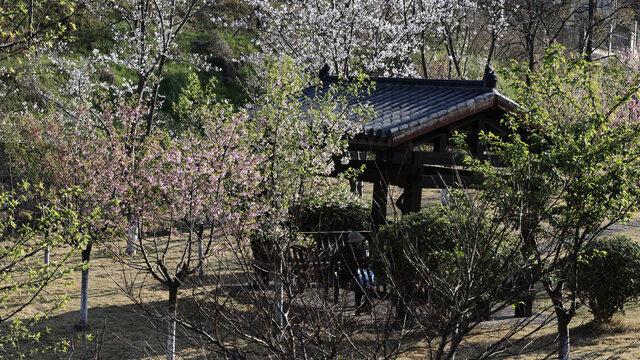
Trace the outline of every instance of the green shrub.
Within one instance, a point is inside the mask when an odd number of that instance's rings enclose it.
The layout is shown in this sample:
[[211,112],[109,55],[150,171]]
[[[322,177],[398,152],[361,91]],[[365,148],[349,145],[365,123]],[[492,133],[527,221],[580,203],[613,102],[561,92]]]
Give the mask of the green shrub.
[[446,266],[447,260],[455,248],[454,239],[450,222],[441,206],[433,206],[416,213],[406,214],[396,222],[387,224],[379,229],[373,258],[380,260],[374,264],[374,272],[386,272],[396,286],[396,289],[405,301],[426,299],[427,295],[423,291],[426,286],[416,280],[416,264],[424,264],[429,271],[439,271],[436,269]]
[[455,247],[451,225],[442,207],[433,205],[417,213],[406,214],[396,222],[388,224],[380,228],[378,235],[378,248],[392,259],[395,265],[395,270],[403,273],[412,271],[410,264],[406,264],[406,257],[403,253],[407,250],[409,244],[418,254],[424,254],[429,267],[433,269],[437,266],[438,260],[443,254],[451,251]]
[[370,209],[361,205],[354,203],[341,204],[327,203],[323,203],[318,205],[300,204],[292,207],[290,211],[293,224],[299,231],[340,231],[363,230],[369,230],[370,226]]
[[623,311],[624,304],[631,300],[640,298],[640,245],[625,236],[616,236],[597,239],[584,248],[578,263],[577,276],[577,295],[590,310],[596,322],[609,322],[617,311]]
[[[471,201],[461,198],[449,207],[434,206],[417,213],[404,215],[399,221],[383,226],[378,233],[377,249],[382,252],[374,254],[375,258],[385,260],[385,269],[405,301],[418,301],[413,305],[418,305],[428,298],[432,309],[438,309],[442,313],[450,310],[453,305],[463,303],[471,309],[486,307],[487,301],[509,300],[513,295],[511,288],[521,269],[516,262],[521,259],[517,239],[510,235],[508,231],[493,221],[488,210],[472,205]],[[465,299],[461,299],[463,292],[467,294]]]

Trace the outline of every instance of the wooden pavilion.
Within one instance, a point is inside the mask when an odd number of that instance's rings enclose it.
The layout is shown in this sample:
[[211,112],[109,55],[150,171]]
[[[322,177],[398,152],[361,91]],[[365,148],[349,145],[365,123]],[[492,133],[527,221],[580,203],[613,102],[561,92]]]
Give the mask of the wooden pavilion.
[[[390,185],[401,187],[404,191],[397,202],[403,214],[420,211],[422,188],[443,188],[453,186],[465,186],[479,182],[470,171],[461,168],[461,162],[449,151],[450,137],[454,131],[465,132],[471,152],[478,157],[488,157],[479,141],[479,131],[489,131],[500,136],[508,135],[499,122],[503,116],[517,107],[516,103],[499,93],[496,88],[497,78],[488,66],[482,80],[443,80],[404,78],[371,78],[372,88],[370,93],[355,102],[371,104],[375,112],[374,119],[366,123],[363,130],[349,141],[349,150],[365,153],[364,160],[352,159],[347,165],[336,164],[336,173],[365,165],[364,171],[356,180],[373,183],[372,216],[374,228],[384,223],[386,216],[388,190]],[[321,91],[338,83],[338,77],[327,75],[329,69],[326,65],[320,75],[322,82]],[[310,87],[302,92],[311,99],[318,88]]]

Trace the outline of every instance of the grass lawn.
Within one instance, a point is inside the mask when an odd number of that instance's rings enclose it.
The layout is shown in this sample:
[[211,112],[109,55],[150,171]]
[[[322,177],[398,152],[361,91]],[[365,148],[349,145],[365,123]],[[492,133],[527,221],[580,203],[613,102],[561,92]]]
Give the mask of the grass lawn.
[[[72,340],[72,345],[66,354],[43,355],[39,354],[30,357],[35,359],[48,358],[52,359],[63,358],[79,359],[94,358],[98,355],[100,359],[164,359],[163,345],[165,341],[166,323],[149,320],[143,315],[141,310],[119,287],[124,276],[132,276],[132,273],[110,258],[95,251],[91,261],[89,301],[89,314],[90,330],[78,331],[73,328],[78,319],[80,287],[80,272],[72,274],[74,283],[66,288],[63,282],[55,283],[50,292],[59,294],[68,293],[70,300],[65,310],[60,310],[51,317],[42,321],[39,326],[40,330],[50,329],[50,334],[44,336],[42,342],[50,343],[61,336]],[[588,359],[605,358],[640,359],[640,303],[632,302],[627,305],[625,314],[616,315],[612,323],[596,327],[591,322],[591,316],[585,307],[581,307],[571,324],[571,354],[573,358]],[[555,322],[552,320],[528,342],[515,346],[504,354],[504,358],[539,359],[547,357],[555,348]],[[489,322],[474,330],[461,346],[462,352],[459,358],[468,358],[473,349],[488,343],[506,331],[505,322]],[[151,278],[141,279],[146,285],[141,287],[139,295],[148,303],[159,307],[166,306],[167,292]],[[181,341],[178,334],[178,348],[179,358],[212,358],[190,344]],[[534,306],[536,311],[551,315],[550,303],[545,294],[539,294]],[[640,242],[640,227],[628,226],[614,233],[626,235]],[[440,194],[438,190],[423,190],[423,203],[439,202]],[[428,358],[427,352],[419,347],[401,357],[406,359],[419,358]],[[395,199],[400,193],[399,189],[390,189]],[[398,215],[390,204],[389,216]],[[640,214],[636,214],[636,221],[640,219]],[[93,338],[88,341],[87,334]]]

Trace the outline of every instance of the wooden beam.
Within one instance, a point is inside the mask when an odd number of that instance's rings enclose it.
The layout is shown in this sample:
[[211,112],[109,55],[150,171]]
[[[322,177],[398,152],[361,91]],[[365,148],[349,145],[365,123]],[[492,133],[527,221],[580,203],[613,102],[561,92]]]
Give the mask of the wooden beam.
[[426,165],[422,167],[422,175],[437,175],[435,176],[444,175],[448,176],[453,175],[457,175],[471,177],[475,175],[472,170],[466,169],[448,168],[444,167],[430,166]]
[[[464,166],[463,160],[461,156],[457,156],[451,152],[413,152],[417,154],[420,154],[423,165],[437,165],[450,167],[457,166]],[[391,160],[391,165],[409,164],[409,158],[403,153],[392,153]],[[474,154],[475,158],[485,161],[491,161],[492,165],[499,167],[501,165],[496,158],[486,154]]]
[[[470,170],[462,168],[453,168],[462,166],[462,160],[458,157],[454,157],[452,153],[447,152],[443,153],[423,152],[411,152],[407,153],[393,153],[386,156],[386,160],[352,160],[347,164],[336,163],[334,172],[330,176],[336,176],[340,173],[352,168],[359,168],[364,165],[365,169],[361,174],[357,175],[356,180],[365,182],[376,183],[383,180],[389,185],[399,186],[404,188],[408,186],[408,181],[412,176],[416,177],[416,169],[420,167],[420,175],[427,176],[455,176],[456,174],[465,178],[472,178],[474,175]],[[491,157],[487,155],[479,155],[475,157],[485,160],[491,160]],[[409,154],[411,154],[412,160],[409,162]],[[417,162],[414,164],[414,158]],[[418,165],[422,162],[422,166]]]

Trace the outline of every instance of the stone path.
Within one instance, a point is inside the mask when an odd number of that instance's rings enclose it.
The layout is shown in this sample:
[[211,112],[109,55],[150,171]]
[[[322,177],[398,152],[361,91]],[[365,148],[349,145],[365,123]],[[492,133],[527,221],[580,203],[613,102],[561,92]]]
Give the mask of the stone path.
[[610,226],[608,229],[603,232],[603,234],[607,235],[611,235],[616,233],[620,231],[625,231],[627,230],[639,228],[638,232],[639,230],[640,232],[640,222],[639,220],[635,220],[629,222],[625,224],[618,224]]

